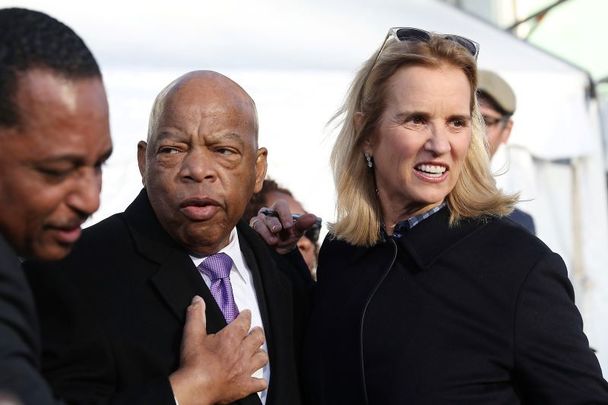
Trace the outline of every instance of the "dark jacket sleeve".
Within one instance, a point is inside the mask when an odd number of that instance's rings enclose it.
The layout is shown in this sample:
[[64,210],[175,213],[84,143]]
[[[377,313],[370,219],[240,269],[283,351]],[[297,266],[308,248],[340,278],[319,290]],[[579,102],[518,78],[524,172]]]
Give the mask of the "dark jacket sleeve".
[[17,397],[25,405],[36,405],[57,404],[62,403],[54,399],[49,387],[39,371],[38,336],[37,320],[31,292],[17,258],[4,242],[0,239],[0,395]]
[[117,369],[110,343],[98,325],[97,313],[80,291],[68,280],[68,276],[53,264],[26,263],[26,268],[28,277],[36,298],[36,303],[40,316],[41,333],[43,342],[43,373],[56,393],[69,404],[128,404],[173,405],[175,402],[168,378],[161,378],[138,386],[125,388],[117,386],[116,377]]
[[544,256],[529,272],[523,284],[518,298],[514,329],[515,357],[515,380],[524,404],[608,404],[608,385],[603,378],[598,362],[583,332],[582,319],[574,303],[574,295],[572,286],[569,281],[565,264],[557,254],[551,253]]

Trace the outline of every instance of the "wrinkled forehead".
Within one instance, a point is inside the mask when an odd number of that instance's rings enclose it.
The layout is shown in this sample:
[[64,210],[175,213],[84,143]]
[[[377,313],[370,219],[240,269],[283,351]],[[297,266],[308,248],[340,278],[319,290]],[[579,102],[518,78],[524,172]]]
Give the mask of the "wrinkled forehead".
[[221,130],[222,126],[239,128],[246,134],[252,135],[256,144],[258,128],[256,107],[251,97],[233,82],[227,83],[205,80],[190,80],[176,83],[163,91],[156,99],[150,119],[150,130],[148,136],[148,142],[152,141],[156,136],[160,127],[167,125],[174,126],[195,127],[205,125],[211,125]]

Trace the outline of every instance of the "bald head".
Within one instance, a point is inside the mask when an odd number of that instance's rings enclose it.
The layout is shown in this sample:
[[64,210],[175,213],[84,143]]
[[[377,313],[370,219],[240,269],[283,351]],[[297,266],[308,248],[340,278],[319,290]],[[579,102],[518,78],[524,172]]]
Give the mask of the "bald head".
[[166,231],[189,251],[202,256],[215,253],[227,245],[231,231],[241,217],[252,194],[260,189],[266,172],[266,149],[257,147],[257,115],[254,101],[239,85],[219,73],[207,71],[197,71],[186,74],[174,81],[161,92],[155,101],[150,121],[148,141],[138,143],[138,161],[143,183],[153,209],[159,221]]
[[149,144],[158,130],[158,125],[164,113],[169,109],[175,108],[174,100],[185,95],[190,101],[194,96],[200,99],[220,100],[228,105],[241,109],[242,116],[250,119],[257,143],[258,128],[257,109],[253,100],[244,89],[231,79],[217,72],[205,70],[188,72],[178,78],[165,87],[157,96],[153,105],[150,117],[147,138]]

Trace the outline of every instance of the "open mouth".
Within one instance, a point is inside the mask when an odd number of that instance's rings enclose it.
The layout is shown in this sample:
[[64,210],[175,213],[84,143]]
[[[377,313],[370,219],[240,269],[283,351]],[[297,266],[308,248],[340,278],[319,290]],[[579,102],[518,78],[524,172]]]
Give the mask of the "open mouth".
[[435,178],[441,178],[448,170],[447,166],[432,164],[420,164],[415,166],[415,170],[426,177]]
[[191,220],[196,221],[204,221],[212,218],[219,209],[219,205],[217,201],[211,199],[205,198],[200,199],[198,198],[194,198],[183,201],[180,205],[180,210],[184,216]]

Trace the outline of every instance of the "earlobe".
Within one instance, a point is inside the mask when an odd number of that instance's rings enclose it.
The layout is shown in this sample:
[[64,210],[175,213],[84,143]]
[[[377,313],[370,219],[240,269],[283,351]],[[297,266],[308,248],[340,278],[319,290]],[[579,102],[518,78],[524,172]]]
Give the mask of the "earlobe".
[[371,156],[373,152],[372,149],[372,144],[370,139],[369,137],[365,139],[364,139],[362,144],[362,148],[364,155],[369,155]]
[[146,180],[145,182],[146,164],[146,159],[147,143],[144,141],[139,141],[137,147],[137,155],[138,165],[140,173],[142,179],[142,183],[145,187]]

